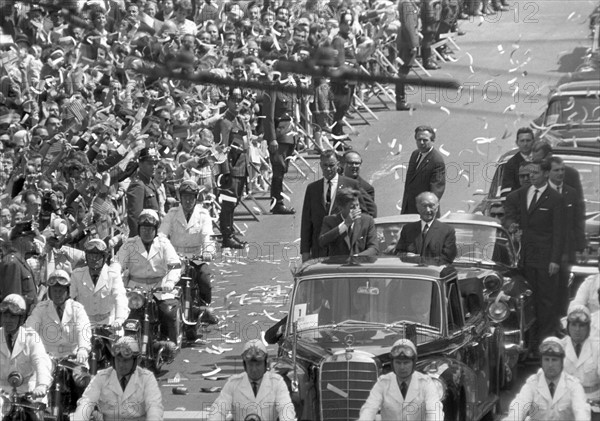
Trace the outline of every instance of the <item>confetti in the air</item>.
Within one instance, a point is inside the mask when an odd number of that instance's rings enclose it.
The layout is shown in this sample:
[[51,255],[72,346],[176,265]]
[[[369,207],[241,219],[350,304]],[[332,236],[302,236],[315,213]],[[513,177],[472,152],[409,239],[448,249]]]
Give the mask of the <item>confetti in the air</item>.
[[450,115],[450,110],[444,106],[441,106],[440,109],[441,110],[447,114]]
[[503,48],[502,44],[499,44],[497,47],[498,51],[501,55],[505,53],[504,49]]
[[450,152],[447,151],[443,148],[444,144],[441,144],[439,148],[439,152],[443,154],[443,155],[447,157],[448,156],[450,155]]
[[503,114],[504,114],[509,111],[514,111],[516,109],[516,105],[514,104],[512,104],[508,106],[504,109]]
[[213,370],[209,372],[205,373],[202,374],[203,377],[210,377],[215,375],[219,373],[222,369],[216,365],[214,366],[217,367]]
[[391,143],[388,144],[388,145],[392,150],[395,147],[397,140],[395,137],[394,139],[392,139]]

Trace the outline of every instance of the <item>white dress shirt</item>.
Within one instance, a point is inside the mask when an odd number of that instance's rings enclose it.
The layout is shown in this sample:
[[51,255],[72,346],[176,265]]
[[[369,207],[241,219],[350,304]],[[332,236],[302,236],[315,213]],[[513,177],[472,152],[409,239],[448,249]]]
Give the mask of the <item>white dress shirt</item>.
[[324,203],[327,203],[327,192],[329,184],[328,183],[330,180],[331,184],[331,195],[330,200],[331,198],[330,208],[326,210],[328,215],[330,214],[334,204],[338,186],[339,179],[339,175],[336,174],[333,179],[329,180],[328,180],[324,178],[324,193],[323,197]]
[[544,186],[540,187],[539,188],[532,185],[528,190],[527,195],[527,208],[529,209],[530,206],[535,193],[535,190],[538,190],[538,194],[536,200],[538,202],[542,195],[545,191],[548,186],[547,182]]

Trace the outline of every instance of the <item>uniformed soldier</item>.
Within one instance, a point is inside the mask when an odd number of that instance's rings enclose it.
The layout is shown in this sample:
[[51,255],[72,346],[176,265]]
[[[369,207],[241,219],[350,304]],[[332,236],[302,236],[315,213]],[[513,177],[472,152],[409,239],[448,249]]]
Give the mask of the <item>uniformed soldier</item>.
[[137,217],[143,209],[152,209],[158,211],[159,207],[158,196],[155,185],[152,180],[156,165],[159,161],[159,155],[156,149],[151,147],[140,150],[139,161],[139,167],[137,173],[133,176],[126,193],[127,203],[127,214],[130,238],[135,237],[138,233],[138,224]]
[[[415,0],[399,0],[398,4],[400,27],[399,25],[397,40],[398,55],[404,64],[399,67],[399,76],[403,78],[407,76],[416,58],[419,45],[418,28],[420,11],[418,2]],[[401,111],[409,111],[412,107],[406,102],[405,83],[400,83],[396,85],[396,110]]]
[[[157,235],[160,222],[156,210],[144,209],[137,218],[139,231],[139,235],[132,238],[128,238],[118,252],[117,259],[123,269],[125,286],[131,288],[140,288],[144,290],[161,287],[163,292],[170,292],[180,279],[181,269],[181,262],[169,239],[164,236]],[[181,342],[179,301],[174,298],[159,300],[159,317],[169,339],[164,345],[172,355],[181,346]],[[141,319],[143,315],[141,309],[132,311],[131,317]]]
[[26,304],[24,298],[17,294],[8,294],[0,304],[1,323],[0,332],[0,388],[8,392],[12,389],[7,380],[10,373],[17,370],[23,377],[24,383],[16,390],[20,393],[31,392],[35,398],[40,398],[45,396],[52,381],[52,363],[38,334],[32,329],[23,326],[26,318]]
[[121,266],[115,262],[109,265],[108,249],[106,243],[99,239],[91,239],[85,246],[85,259],[87,265],[73,270],[71,277],[70,296],[84,306],[89,319],[93,326],[110,325],[115,329],[119,329],[129,314],[128,301],[121,274]]
[[567,317],[567,331],[568,335],[561,340],[565,351],[564,368],[565,372],[577,378],[581,383],[588,400],[600,400],[600,352],[597,341],[596,344],[590,336],[591,315],[589,310],[584,305],[578,304],[570,306]]
[[[296,98],[294,94],[274,91],[266,91],[263,97],[263,112],[265,117],[263,121],[263,125],[264,139],[268,142],[268,146],[273,173],[271,183],[271,199],[274,203],[271,210],[272,214],[295,214],[295,209],[284,206],[284,201],[282,196],[284,176],[288,169],[289,157],[292,156],[295,148],[296,139],[293,133],[293,120]],[[291,80],[292,75],[283,74],[280,76],[286,80]],[[280,84],[284,82],[280,78]]]
[[220,178],[221,191],[220,195],[221,203],[220,226],[222,237],[222,247],[240,249],[246,245],[234,235],[233,222],[235,208],[242,196],[249,173],[250,160],[248,156],[250,129],[247,121],[240,114],[244,97],[240,88],[231,88],[227,101],[227,109],[222,118],[215,123],[214,134],[215,143],[230,147],[227,159],[220,166],[221,180]]
[[[206,263],[199,265],[192,264],[192,279],[198,289],[200,298],[203,306],[209,306],[212,300],[211,283],[213,275],[207,262],[212,261],[216,252],[215,244],[212,238],[213,234],[212,221],[210,214],[203,206],[197,204],[198,196],[202,191],[196,182],[192,180],[185,180],[178,189],[181,203],[179,207],[171,208],[159,228],[159,232],[168,238],[178,254],[190,258],[199,257]],[[208,311],[203,313],[203,321],[214,325],[218,320]]]
[[37,288],[33,271],[25,259],[29,257],[36,249],[33,241],[36,234],[32,228],[31,221],[17,223],[12,230],[9,238],[11,242],[5,246],[6,253],[0,262],[0,300],[9,295],[14,293],[23,296],[27,304],[27,314],[31,313],[32,305],[37,303]]
[[529,377],[518,394],[509,406],[509,414],[504,420],[517,420],[522,421],[526,419],[533,421],[561,421],[565,420],[580,421],[589,421],[591,417],[591,412],[582,386],[578,379],[568,374],[563,370],[564,364],[565,352],[560,339],[553,337],[548,337],[540,344],[539,349],[542,360],[542,366],[537,373]]
[[360,420],[375,420],[377,414],[381,410],[381,421],[403,420],[410,421],[416,420],[439,421],[444,420],[443,405],[440,401],[441,397],[431,377],[416,371],[417,351],[415,345],[409,339],[399,339],[393,345],[390,353],[393,364],[393,371],[380,377],[371,391],[367,400],[360,410]]
[[287,386],[282,377],[278,374],[268,370],[267,349],[260,339],[255,339],[247,342],[244,347],[242,354],[244,373],[231,376],[223,388],[219,396],[210,408],[208,417],[208,421],[226,421],[228,412],[232,412],[234,420],[288,421],[297,419]]
[[117,341],[113,347],[114,362],[112,367],[99,371],[86,389],[78,403],[74,416],[74,421],[88,421],[101,419],[105,421],[138,420],[158,421],[163,419],[164,412],[161,393],[154,375],[148,370],[138,366],[140,351],[138,342],[130,336],[125,336]]
[[421,8],[421,21],[422,25],[421,30],[423,37],[421,45],[421,55],[424,68],[430,70],[436,70],[440,68],[436,63],[432,54],[432,50],[431,46],[435,41],[441,19],[442,7],[441,0],[423,0]]

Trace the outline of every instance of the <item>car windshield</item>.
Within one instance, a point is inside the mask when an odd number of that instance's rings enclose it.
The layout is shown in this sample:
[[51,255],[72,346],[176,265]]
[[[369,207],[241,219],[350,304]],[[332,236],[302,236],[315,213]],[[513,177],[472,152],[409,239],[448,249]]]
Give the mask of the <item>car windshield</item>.
[[442,319],[440,311],[440,298],[438,285],[429,280],[394,277],[351,277],[346,276],[338,278],[310,279],[300,281],[296,290],[292,307],[293,315],[292,321],[297,322],[297,331],[302,337],[315,339],[315,330],[321,339],[326,339],[324,331],[338,331],[351,332],[356,335],[357,331],[370,330],[374,336],[387,330],[388,335],[392,338],[403,330],[407,324],[414,326],[420,334],[424,331],[436,337],[440,335]]
[[598,107],[598,100],[597,95],[590,91],[590,95],[559,96],[555,98],[549,103],[545,121],[545,126],[549,126],[555,124],[565,124],[581,122],[592,123],[596,123],[600,122],[600,107]]
[[[455,228],[456,234],[457,252],[456,263],[473,263],[482,261],[486,261],[510,266],[514,260],[514,253],[507,234],[505,230],[497,227],[486,225],[468,224],[452,222],[448,220],[440,220],[449,224]],[[379,249],[383,251],[396,244],[401,229],[403,224],[399,223],[391,223],[387,224],[377,224],[377,232],[379,243]]]

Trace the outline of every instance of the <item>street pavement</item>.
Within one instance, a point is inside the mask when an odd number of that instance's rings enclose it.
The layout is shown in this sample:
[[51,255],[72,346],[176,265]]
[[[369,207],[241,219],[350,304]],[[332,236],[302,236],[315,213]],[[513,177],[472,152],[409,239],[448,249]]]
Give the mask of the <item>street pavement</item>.
[[[437,128],[436,145],[444,154],[447,166],[447,186],[441,202],[442,211],[470,211],[481,197],[476,195],[487,190],[499,155],[513,148],[517,128],[527,125],[543,111],[549,89],[566,73],[575,71],[591,42],[588,36],[588,15],[596,4],[592,1],[511,1],[510,11],[459,22],[467,34],[457,39],[460,50],[455,50],[456,62],[443,64],[442,69],[431,73],[435,76],[453,77],[464,85],[461,91],[445,91],[428,88],[409,90],[408,101],[417,107],[414,112],[396,112],[392,103],[387,110],[375,99],[369,101],[379,120],[368,117],[371,125],[358,125],[360,118],[348,120],[356,125],[357,134],[352,135],[351,146],[363,155],[362,176],[374,185],[380,217],[399,213],[406,169],[410,154],[415,148],[413,133],[416,125],[427,124]],[[292,168],[286,179],[292,206],[298,211],[294,216],[260,215],[258,223],[240,212],[235,221],[249,242],[247,250],[221,256],[215,261],[214,304],[223,322],[206,332],[201,341],[183,349],[176,360],[159,377],[167,418],[202,418],[206,413],[192,412],[205,410],[216,398],[227,376],[243,371],[240,356],[244,341],[260,337],[261,333],[286,314],[287,296],[291,289],[291,269],[298,265],[301,210],[306,184],[321,178],[317,159],[308,158],[308,167],[298,159],[296,163],[305,175]],[[259,199],[257,203],[245,201],[251,209],[268,211],[269,199]],[[515,382],[517,391],[535,367],[526,367],[520,370],[520,379]],[[503,395],[503,408],[507,407],[516,390]],[[186,387],[187,395],[173,395],[173,387]],[[276,347],[269,346],[270,354],[276,356]]]

